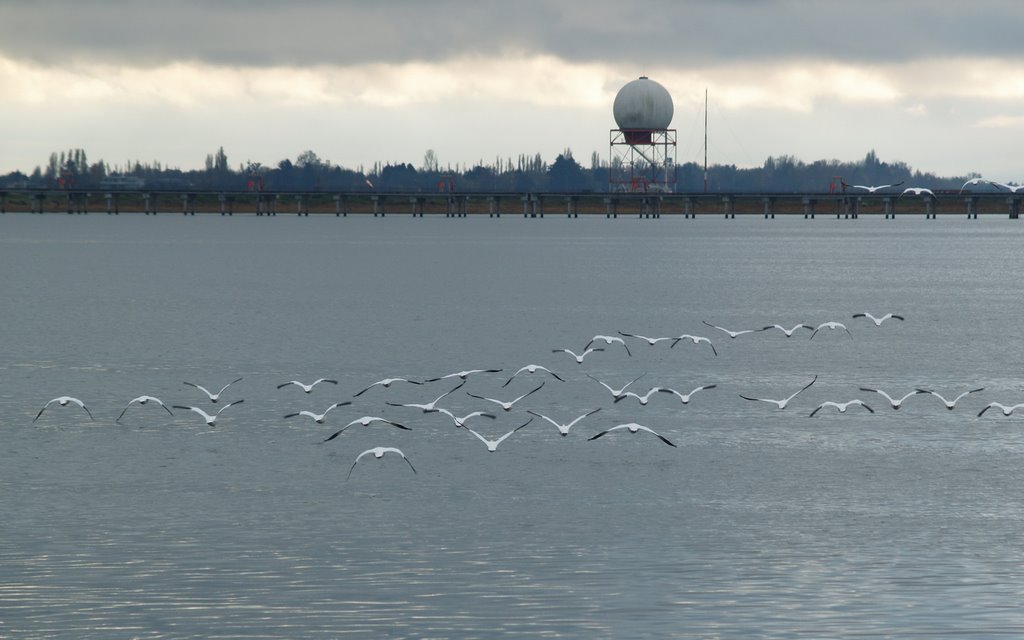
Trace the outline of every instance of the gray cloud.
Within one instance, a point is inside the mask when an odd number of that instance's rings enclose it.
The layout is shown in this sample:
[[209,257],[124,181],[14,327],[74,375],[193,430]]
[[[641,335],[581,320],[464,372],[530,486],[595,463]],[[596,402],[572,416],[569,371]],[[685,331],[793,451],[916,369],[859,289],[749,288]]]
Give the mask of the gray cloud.
[[628,3],[597,0],[499,2],[484,0],[445,0],[425,2],[410,0],[356,1],[300,0],[296,2],[179,0],[153,3],[122,0],[45,0],[33,3],[0,0],[0,50],[4,55],[30,59],[47,64],[65,64],[70,60],[152,65],[183,59],[244,66],[334,64],[446,59],[461,54],[493,54],[512,50],[554,54],[575,61],[612,61],[635,66],[671,64],[682,66],[749,59],[802,58],[896,62],[942,55],[1021,57],[1019,37],[1024,31],[1024,6],[1015,0],[977,0],[969,4],[924,0],[841,2],[810,2],[802,0],[708,0],[685,2],[650,0]]

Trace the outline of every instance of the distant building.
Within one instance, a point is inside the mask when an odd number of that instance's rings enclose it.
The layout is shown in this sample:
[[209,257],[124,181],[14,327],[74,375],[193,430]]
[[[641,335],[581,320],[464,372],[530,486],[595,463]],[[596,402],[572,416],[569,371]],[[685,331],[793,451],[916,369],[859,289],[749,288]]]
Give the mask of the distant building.
[[113,190],[138,190],[144,188],[146,181],[142,178],[136,176],[124,175],[115,175],[117,174],[106,177],[100,183],[101,188]]

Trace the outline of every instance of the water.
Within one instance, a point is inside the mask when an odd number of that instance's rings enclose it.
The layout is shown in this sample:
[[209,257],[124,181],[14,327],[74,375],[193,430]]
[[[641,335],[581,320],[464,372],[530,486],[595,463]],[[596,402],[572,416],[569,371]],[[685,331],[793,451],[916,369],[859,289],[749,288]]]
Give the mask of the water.
[[[1024,630],[1022,415],[975,414],[990,401],[1024,402],[1020,378],[1019,222],[1006,220],[568,219],[23,216],[0,216],[3,328],[0,368],[0,638],[500,637],[1019,637]],[[441,404],[459,413],[493,407],[501,416],[470,422],[491,439],[527,421],[526,407],[564,421],[601,406],[565,438],[539,419],[492,452],[443,417],[383,403],[428,401],[455,385],[448,382],[375,388],[329,415],[324,425],[281,416],[304,408],[318,412],[384,376],[423,378],[490,366],[506,372],[472,379]],[[211,405],[183,380],[217,388],[242,375],[225,400],[244,398],[209,429],[192,413],[134,406],[115,424],[128,399],[147,393],[174,404]],[[577,364],[556,348],[580,350],[591,336],[620,330],[654,336],[693,333],[713,338],[720,357],[704,345],[629,342],[633,358],[615,344]],[[645,372],[636,390],[718,383],[684,406],[668,395],[618,403],[586,373],[617,386]],[[731,339],[701,321],[738,329],[840,320],[852,330],[786,338],[776,330]],[[859,386],[876,386],[897,395],[922,385],[949,396],[984,386],[949,412],[934,397],[914,396],[897,412]],[[366,414],[390,417],[414,428],[354,427],[329,444],[319,441],[352,419]],[[649,435],[616,432],[588,442],[599,431],[628,420],[648,425],[679,445],[671,449]],[[858,397],[876,409],[862,412],[808,414],[819,402]],[[375,445],[401,447],[419,473],[394,458],[364,458],[344,481],[356,455]],[[464,392],[509,400],[544,380],[546,387],[506,413]],[[96,417],[53,405],[32,422],[44,402],[64,393],[82,398]],[[783,398],[816,376],[818,381],[782,411],[737,395]],[[875,326],[849,317],[859,311],[903,313],[908,320]],[[544,363],[567,380],[525,375],[500,388],[513,370]],[[281,382],[336,377],[307,395]]]

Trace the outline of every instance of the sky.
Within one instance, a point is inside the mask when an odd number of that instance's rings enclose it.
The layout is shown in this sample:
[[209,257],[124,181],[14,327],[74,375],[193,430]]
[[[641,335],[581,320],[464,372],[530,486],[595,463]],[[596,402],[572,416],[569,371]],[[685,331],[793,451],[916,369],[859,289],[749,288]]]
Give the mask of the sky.
[[421,165],[430,149],[442,166],[460,168],[538,153],[548,162],[567,149],[586,167],[594,152],[608,160],[613,98],[624,84],[644,74],[663,85],[673,97],[678,162],[704,162],[705,91],[708,98],[708,162],[760,167],[768,157],[857,161],[873,150],[881,160],[948,177],[976,174],[1004,182],[1024,182],[1024,3],[1017,0],[863,0],[856,2],[796,0],[560,0],[374,0],[247,0],[0,0],[0,174],[46,165],[50,153],[82,147],[90,160],[123,166],[135,160],[185,169],[203,168],[207,156],[223,146],[232,168],[251,161],[271,166],[310,150],[323,159],[350,169],[389,163]]

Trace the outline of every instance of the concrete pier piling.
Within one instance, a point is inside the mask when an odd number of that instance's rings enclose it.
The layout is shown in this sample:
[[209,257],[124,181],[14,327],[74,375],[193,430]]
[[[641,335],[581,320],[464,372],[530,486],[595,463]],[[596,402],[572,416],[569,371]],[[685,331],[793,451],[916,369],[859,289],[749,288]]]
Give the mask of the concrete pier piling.
[[343,216],[347,216],[347,204],[346,197],[340,194],[336,194],[333,198],[335,202],[335,213],[336,217]]

